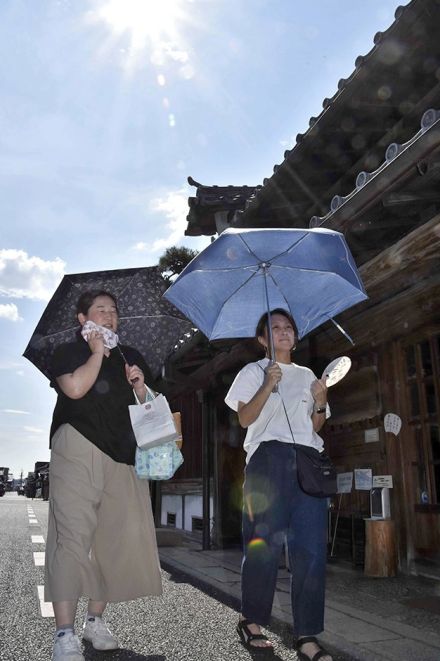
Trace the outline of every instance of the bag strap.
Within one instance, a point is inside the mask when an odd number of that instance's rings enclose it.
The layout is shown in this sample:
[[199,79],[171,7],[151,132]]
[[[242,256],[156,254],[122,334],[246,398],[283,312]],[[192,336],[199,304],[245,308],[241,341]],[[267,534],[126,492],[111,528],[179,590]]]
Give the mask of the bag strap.
[[[146,401],[152,401],[158,394],[147,386],[148,385],[144,383],[147,392]],[[119,353],[125,364],[126,365],[128,366],[129,364],[119,344],[119,342],[116,346],[117,350],[118,348]],[[141,404],[133,387],[133,391],[136,402],[139,406]]]
[[[293,433],[289,418],[285,404],[279,388],[277,388],[276,393],[278,393],[280,397],[283,407],[286,418],[292,438],[294,444],[296,445],[296,442]],[[263,368],[260,364],[261,363],[257,363],[260,368],[263,372],[265,375],[265,371]]]

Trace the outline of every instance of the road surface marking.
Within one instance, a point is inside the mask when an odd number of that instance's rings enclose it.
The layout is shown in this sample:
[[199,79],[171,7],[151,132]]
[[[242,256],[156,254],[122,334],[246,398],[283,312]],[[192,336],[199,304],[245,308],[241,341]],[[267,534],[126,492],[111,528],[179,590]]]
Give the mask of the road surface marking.
[[42,552],[33,552],[34,562],[35,566],[44,566],[45,562],[45,553],[44,551]]
[[31,542],[36,544],[45,543],[44,537],[41,535],[31,535]]
[[44,585],[38,585],[37,588],[38,592],[38,596],[40,604],[40,609],[42,617],[54,617],[54,613],[53,608],[51,602],[44,602]]

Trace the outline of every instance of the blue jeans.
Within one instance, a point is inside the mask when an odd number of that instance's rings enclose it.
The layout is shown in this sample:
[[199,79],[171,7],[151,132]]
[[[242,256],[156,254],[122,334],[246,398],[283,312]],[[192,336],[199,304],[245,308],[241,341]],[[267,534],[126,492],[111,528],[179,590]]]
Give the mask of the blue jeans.
[[287,539],[291,577],[291,596],[294,636],[316,635],[324,629],[324,614],[327,531],[327,499],[315,498],[304,493],[299,487],[296,471],[296,453],[294,445],[277,441],[262,442],[251,458],[245,470],[243,513],[243,535],[244,555],[242,565],[242,615],[251,622],[264,625],[269,622],[276,584],[279,562],[284,540]]

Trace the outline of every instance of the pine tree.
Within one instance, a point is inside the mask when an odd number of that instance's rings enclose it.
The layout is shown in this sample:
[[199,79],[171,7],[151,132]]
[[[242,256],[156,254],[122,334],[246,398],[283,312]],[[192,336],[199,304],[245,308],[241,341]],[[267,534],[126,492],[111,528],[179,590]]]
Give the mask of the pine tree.
[[179,247],[173,246],[166,249],[165,253],[160,257],[158,265],[163,277],[167,282],[171,282],[189,263],[193,258],[197,256],[198,252],[183,246]]

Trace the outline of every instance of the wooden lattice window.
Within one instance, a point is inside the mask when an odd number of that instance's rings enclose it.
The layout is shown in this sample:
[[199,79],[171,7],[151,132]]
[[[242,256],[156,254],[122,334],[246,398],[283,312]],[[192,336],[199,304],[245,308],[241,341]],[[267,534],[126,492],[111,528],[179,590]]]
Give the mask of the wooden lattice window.
[[440,505],[440,332],[429,337],[407,345],[404,350],[405,358],[406,391],[409,420],[410,425],[413,429],[413,436],[415,440],[415,454],[413,462],[416,505]]

